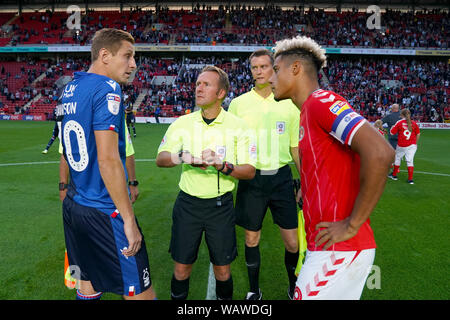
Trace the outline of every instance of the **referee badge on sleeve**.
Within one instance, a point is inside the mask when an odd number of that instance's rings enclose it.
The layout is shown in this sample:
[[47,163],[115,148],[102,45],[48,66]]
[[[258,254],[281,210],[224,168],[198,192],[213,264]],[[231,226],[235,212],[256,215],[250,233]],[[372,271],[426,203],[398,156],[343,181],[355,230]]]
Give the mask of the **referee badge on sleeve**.
[[251,143],[249,146],[249,154],[250,158],[255,159],[256,159],[257,155],[257,147],[255,143]]
[[108,93],[110,94],[107,94],[106,98],[108,106],[108,110],[114,115],[116,115],[119,113],[121,100],[120,96],[116,94]]
[[285,131],[285,122],[283,121],[277,121],[276,124],[277,133],[279,134],[283,134]]
[[216,152],[218,156],[221,160],[221,161],[225,161],[224,160],[226,156],[226,146],[216,146]]

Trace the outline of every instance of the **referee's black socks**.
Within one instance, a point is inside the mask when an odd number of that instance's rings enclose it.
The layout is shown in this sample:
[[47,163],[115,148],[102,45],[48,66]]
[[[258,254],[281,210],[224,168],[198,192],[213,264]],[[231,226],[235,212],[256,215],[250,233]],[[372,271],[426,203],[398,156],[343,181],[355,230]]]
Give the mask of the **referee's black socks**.
[[245,257],[248,273],[250,289],[250,292],[259,293],[259,282],[260,260],[260,254],[259,245],[253,247],[249,247],[245,244]]
[[231,274],[228,280],[222,281],[216,279],[216,294],[217,300],[232,300],[233,292],[233,280]]
[[291,289],[295,287],[295,285],[297,278],[295,274],[295,270],[297,266],[299,257],[299,251],[295,252],[297,253],[292,253],[285,249],[285,257],[284,262],[285,260],[285,265],[289,280],[289,285]]
[[186,300],[188,295],[189,289],[189,281],[190,277],[184,280],[177,280],[173,274],[173,276],[171,282],[171,299],[174,300]]

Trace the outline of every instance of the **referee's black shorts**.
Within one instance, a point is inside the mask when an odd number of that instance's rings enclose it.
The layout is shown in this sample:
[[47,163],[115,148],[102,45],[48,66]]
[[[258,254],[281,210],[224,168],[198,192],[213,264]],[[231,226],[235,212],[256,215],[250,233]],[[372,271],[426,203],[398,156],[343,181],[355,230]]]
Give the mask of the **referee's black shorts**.
[[230,264],[237,257],[237,252],[235,226],[235,217],[233,201],[233,196],[231,192],[222,195],[222,206],[217,206],[217,198],[203,199],[192,196],[180,190],[173,208],[173,216],[172,233],[169,251],[174,261],[184,264],[192,264],[196,261],[200,244],[204,231],[206,243],[209,251],[210,260],[213,265],[221,266]]
[[240,180],[238,185],[235,208],[236,214],[236,224],[250,231],[257,231],[261,230],[264,218],[268,208],[270,208],[274,223],[284,229],[293,229],[298,228],[298,215],[293,184],[293,179],[290,167],[287,165],[282,167],[274,174],[266,174],[269,172],[264,172],[257,170],[254,178],[250,180]]

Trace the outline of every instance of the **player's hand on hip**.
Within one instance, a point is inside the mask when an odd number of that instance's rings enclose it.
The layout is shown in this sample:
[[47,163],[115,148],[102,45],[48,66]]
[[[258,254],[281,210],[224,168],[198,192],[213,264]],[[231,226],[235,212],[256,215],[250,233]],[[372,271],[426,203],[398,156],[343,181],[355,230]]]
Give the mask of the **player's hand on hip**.
[[128,222],[124,222],[124,230],[126,237],[128,241],[128,247],[122,251],[123,254],[128,257],[129,256],[134,256],[140,249],[141,248],[142,236],[140,232],[134,219]]
[[321,222],[316,225],[316,230],[321,229],[318,233],[315,239],[316,247],[320,247],[321,245],[325,243],[323,250],[326,250],[330,247],[335,243],[345,241],[353,237],[357,234],[358,230],[352,227],[349,222],[350,218],[346,218],[346,219],[334,222]]

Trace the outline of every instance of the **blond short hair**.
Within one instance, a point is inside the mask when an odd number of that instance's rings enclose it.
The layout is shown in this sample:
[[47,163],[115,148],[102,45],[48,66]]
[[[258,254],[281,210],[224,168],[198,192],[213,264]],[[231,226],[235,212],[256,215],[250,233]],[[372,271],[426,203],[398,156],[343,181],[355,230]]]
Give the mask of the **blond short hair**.
[[326,67],[326,50],[320,47],[320,45],[312,39],[308,37],[304,36],[297,36],[291,39],[286,39],[276,42],[274,58],[281,56],[289,56],[291,55],[296,57],[310,62],[315,68],[318,73],[323,67]]

